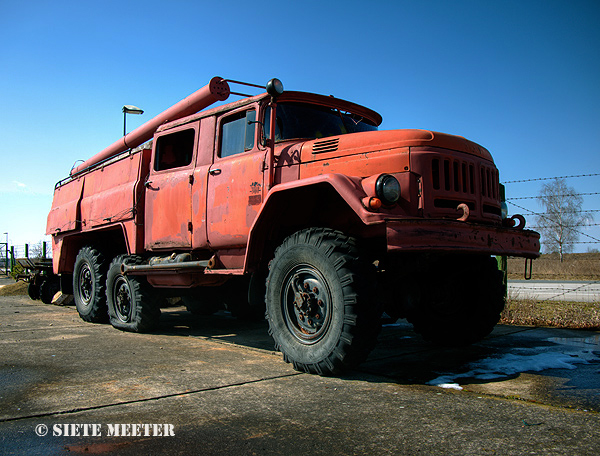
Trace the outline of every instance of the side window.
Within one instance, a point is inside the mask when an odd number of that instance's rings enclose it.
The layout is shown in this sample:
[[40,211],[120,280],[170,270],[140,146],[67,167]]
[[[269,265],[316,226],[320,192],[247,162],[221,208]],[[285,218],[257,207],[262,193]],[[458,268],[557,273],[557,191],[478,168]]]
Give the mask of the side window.
[[221,130],[221,143],[219,153],[221,158],[241,153],[248,150],[251,150],[254,146],[256,110],[249,110],[235,115],[225,120],[222,125]]
[[194,146],[195,132],[193,129],[189,129],[166,135],[159,137],[157,141],[154,169],[157,171],[165,170],[189,165],[192,160]]

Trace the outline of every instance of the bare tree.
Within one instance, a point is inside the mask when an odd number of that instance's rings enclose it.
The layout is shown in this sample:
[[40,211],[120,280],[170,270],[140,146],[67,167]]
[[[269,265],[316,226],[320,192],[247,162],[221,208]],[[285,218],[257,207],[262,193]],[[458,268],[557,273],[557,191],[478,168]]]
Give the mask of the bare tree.
[[43,242],[39,241],[38,243],[30,245],[29,250],[29,257],[35,259],[39,259],[43,258],[44,250]]
[[557,178],[542,185],[539,197],[539,202],[545,209],[545,214],[537,216],[536,223],[541,234],[547,252],[558,252],[562,263],[565,254],[573,251],[575,242],[579,239],[579,228],[591,222],[594,218],[588,213],[582,212],[583,199],[573,188],[566,185],[565,179]]

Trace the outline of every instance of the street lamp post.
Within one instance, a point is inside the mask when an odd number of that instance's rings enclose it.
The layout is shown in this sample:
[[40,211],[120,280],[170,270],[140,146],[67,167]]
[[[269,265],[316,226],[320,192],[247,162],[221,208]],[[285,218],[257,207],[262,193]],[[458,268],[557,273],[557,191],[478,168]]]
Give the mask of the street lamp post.
[[126,131],[126,115],[129,114],[133,114],[140,115],[144,113],[145,112],[141,109],[135,106],[131,105],[124,105],[122,109],[124,119],[123,128],[123,136],[126,136],[127,132]]
[[9,257],[8,252],[8,245],[9,241],[8,232],[6,232],[2,234],[5,234],[6,236],[6,243],[5,250],[6,248],[5,257],[5,263],[4,261],[5,271],[6,275],[8,275],[8,266],[9,262],[8,261]]

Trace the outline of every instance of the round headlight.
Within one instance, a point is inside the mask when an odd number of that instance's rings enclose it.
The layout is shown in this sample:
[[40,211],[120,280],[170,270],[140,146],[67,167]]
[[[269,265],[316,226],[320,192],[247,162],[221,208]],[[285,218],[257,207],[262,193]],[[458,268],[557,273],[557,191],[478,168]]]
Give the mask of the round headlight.
[[398,181],[394,176],[387,174],[383,174],[377,179],[375,187],[377,197],[380,198],[385,205],[391,205],[395,203],[399,200],[400,196],[400,185]]

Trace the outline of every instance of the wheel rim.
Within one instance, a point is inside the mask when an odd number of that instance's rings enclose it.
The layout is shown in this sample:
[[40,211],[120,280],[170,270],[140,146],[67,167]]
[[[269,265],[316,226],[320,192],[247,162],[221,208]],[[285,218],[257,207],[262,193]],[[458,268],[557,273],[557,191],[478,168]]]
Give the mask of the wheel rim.
[[90,268],[90,265],[86,263],[83,266],[79,274],[79,291],[81,299],[85,305],[89,305],[92,299],[93,287],[92,272]]
[[113,291],[115,310],[118,319],[123,322],[126,322],[130,321],[131,311],[132,308],[131,303],[131,293],[129,285],[127,281],[124,277],[118,277],[114,284]]
[[313,267],[308,265],[300,265],[291,270],[284,283],[282,302],[287,327],[297,340],[305,344],[314,344],[320,341],[327,333],[331,323],[332,304],[331,293],[327,282],[321,273]]

